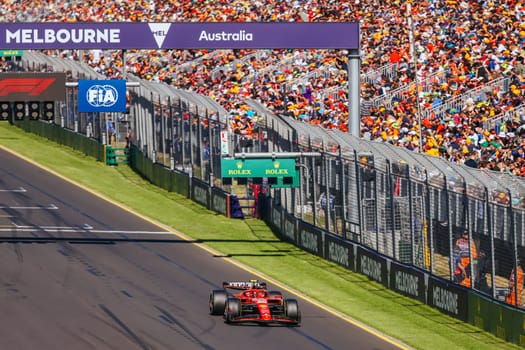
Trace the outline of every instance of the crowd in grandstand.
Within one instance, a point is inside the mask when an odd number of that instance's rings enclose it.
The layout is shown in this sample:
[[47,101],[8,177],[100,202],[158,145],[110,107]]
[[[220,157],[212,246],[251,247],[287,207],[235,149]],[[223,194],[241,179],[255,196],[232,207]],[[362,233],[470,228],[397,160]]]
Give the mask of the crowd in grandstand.
[[[376,0],[344,2],[322,0],[292,1],[259,0],[255,1],[166,1],[144,0],[131,2],[120,0],[97,0],[87,6],[85,1],[47,0],[31,1],[14,1],[0,9],[0,18],[3,22],[24,21],[136,21],[181,22],[249,21],[260,22],[310,22],[359,21],[361,28],[362,73],[361,94],[361,133],[364,138],[378,140],[472,166],[525,176],[525,62],[525,2],[521,0],[490,1],[486,0],[427,0],[411,4],[401,1],[382,1]],[[348,116],[346,51],[340,50],[179,50],[127,52],[124,64],[121,52],[94,50],[82,52],[64,51],[54,53],[72,59],[83,59],[99,72],[110,78],[122,78],[123,69],[142,78],[162,82],[210,96],[226,108],[232,117],[232,127],[239,133],[249,134],[257,124],[257,115],[243,100],[249,98],[259,100],[273,111],[305,122],[347,131]]]

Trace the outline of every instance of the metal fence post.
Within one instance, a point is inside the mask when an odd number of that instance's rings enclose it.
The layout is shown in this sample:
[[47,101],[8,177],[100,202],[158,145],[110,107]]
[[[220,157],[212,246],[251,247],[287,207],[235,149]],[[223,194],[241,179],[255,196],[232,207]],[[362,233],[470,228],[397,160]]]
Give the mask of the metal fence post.
[[512,194],[510,190],[511,189],[507,189],[509,198],[509,205],[508,203],[509,210],[510,234],[512,238],[513,257],[513,267],[514,289],[514,305],[521,307],[521,306],[518,302],[521,298],[518,292],[521,290],[517,284],[521,282],[518,278],[518,267],[519,261],[517,240],[516,233],[514,225],[514,217],[512,209]]
[[346,195],[345,180],[344,182],[345,176],[345,169],[344,160],[343,160],[341,147],[339,144],[338,149],[338,155],[340,167],[340,178],[339,176],[340,182],[340,188],[341,208],[341,212],[342,230],[341,234],[344,239],[348,239],[347,233],[346,222],[346,211],[347,207],[346,200]]
[[160,132],[161,140],[162,158],[162,162],[163,166],[166,166],[167,162],[166,141],[166,119],[164,113],[164,106],[161,101],[159,96],[160,112],[160,128],[161,128]]
[[185,112],[183,108],[182,101],[183,100],[179,99],[179,111],[178,111],[180,118],[180,132],[182,136],[181,137],[181,151],[182,155],[181,160],[181,165],[183,169],[184,172],[185,170],[186,158],[186,144],[187,140],[186,129],[186,123],[187,123],[184,117]]
[[156,126],[156,118],[155,113],[156,115],[155,106],[155,101],[154,103],[153,93],[151,93],[152,109],[151,125],[152,139],[152,145],[151,150],[154,164],[155,163],[157,163],[156,158],[157,143]]
[[359,168],[358,163],[358,159],[357,150],[354,149],[354,154],[355,176],[357,184],[356,183],[357,194],[356,192],[358,206],[357,204],[359,231],[359,238],[358,242],[360,243],[362,242],[363,226],[363,210],[361,198],[361,182]]
[[[395,212],[394,187],[392,183],[392,173],[391,164],[390,160],[387,160],[387,177],[388,185],[387,187],[389,191],[390,211],[391,226],[392,244],[392,258],[395,259],[397,258],[396,250],[395,233]],[[379,251],[379,246],[377,246],[377,250]]]
[[453,254],[453,242],[452,235],[453,237],[451,219],[450,200],[449,195],[448,180],[446,176],[444,176],[445,184],[445,202],[446,210],[445,208],[447,219],[447,224],[449,244],[449,279],[453,281],[454,265],[454,260],[452,256]]
[[[425,174],[425,187],[426,191],[425,208],[426,208],[424,221],[426,235],[423,236],[424,240],[425,268],[429,269],[432,274],[434,270],[433,256],[434,254],[434,242],[433,238],[434,232],[434,228],[432,224],[432,219],[430,213],[431,209],[430,196],[430,186],[428,178],[428,172],[425,168],[424,172]],[[427,260],[427,249],[429,254],[428,261]]]
[[409,212],[410,222],[409,224],[411,248],[410,251],[411,252],[410,261],[412,265],[415,265],[415,256],[416,252],[415,247],[416,247],[415,240],[415,235],[414,230],[415,232],[414,221],[415,217],[413,207],[413,203],[412,182],[409,175],[409,169],[407,165],[406,169],[409,203]]
[[[316,227],[318,223],[317,203],[318,199],[317,187],[318,179],[317,172],[316,159],[312,159],[312,186],[313,214],[313,223]],[[313,151],[313,149],[311,145],[311,141],[309,138],[308,143],[308,149],[309,151]],[[322,162],[322,156],[321,158],[321,164]]]
[[487,223],[489,238],[490,251],[491,271],[491,281],[492,297],[496,299],[495,275],[495,250],[494,237],[493,224],[491,212],[491,208],[489,202],[489,190],[485,185],[485,211],[487,219]]

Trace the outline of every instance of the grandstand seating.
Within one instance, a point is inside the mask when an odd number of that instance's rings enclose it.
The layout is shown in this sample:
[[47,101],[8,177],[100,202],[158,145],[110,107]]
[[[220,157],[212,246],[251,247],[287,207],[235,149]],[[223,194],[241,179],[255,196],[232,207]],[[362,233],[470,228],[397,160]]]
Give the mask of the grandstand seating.
[[[100,21],[109,20],[132,21],[361,21],[362,38],[363,102],[373,108],[363,108],[362,136],[446,159],[461,164],[475,151],[481,159],[496,159],[497,163],[484,161],[477,166],[501,172],[509,171],[516,175],[525,176],[525,160],[514,152],[524,146],[521,126],[524,117],[522,105],[525,93],[525,34],[524,9],[521,3],[508,0],[496,3],[435,1],[414,4],[409,14],[405,5],[362,3],[354,4],[324,1],[318,1],[301,6],[294,4],[279,4],[269,0],[244,6],[233,6],[226,2],[189,4],[172,0],[153,4],[148,2],[125,3],[114,1],[101,1],[99,7],[85,6],[83,1],[52,2],[42,1],[36,5],[26,0],[11,3],[0,17],[5,21]],[[130,74],[146,80],[165,82],[182,90],[188,90],[212,98],[232,115],[238,115],[249,127],[251,115],[247,115],[246,98],[260,101],[275,113],[330,129],[347,130],[348,112],[346,86],[345,52],[328,50],[174,50],[165,51],[126,52],[126,63],[121,52],[102,52],[95,50],[85,52],[65,51],[46,52],[51,56],[83,60],[97,72],[109,78],[121,78]],[[469,144],[462,152],[453,152],[450,147],[459,140]],[[499,141],[498,151],[483,145]],[[508,122],[490,122],[504,118]],[[410,22],[415,30],[408,30]]]

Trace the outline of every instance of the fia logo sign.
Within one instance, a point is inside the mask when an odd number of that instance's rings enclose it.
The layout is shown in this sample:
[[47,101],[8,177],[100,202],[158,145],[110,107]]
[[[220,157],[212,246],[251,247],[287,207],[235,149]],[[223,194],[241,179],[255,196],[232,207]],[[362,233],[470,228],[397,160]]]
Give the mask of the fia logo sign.
[[78,87],[78,112],[126,112],[126,81],[122,80],[79,80]]
[[114,86],[110,85],[93,85],[87,90],[86,97],[86,101],[92,106],[97,108],[102,107],[110,107],[116,104],[118,100],[119,95],[117,90]]

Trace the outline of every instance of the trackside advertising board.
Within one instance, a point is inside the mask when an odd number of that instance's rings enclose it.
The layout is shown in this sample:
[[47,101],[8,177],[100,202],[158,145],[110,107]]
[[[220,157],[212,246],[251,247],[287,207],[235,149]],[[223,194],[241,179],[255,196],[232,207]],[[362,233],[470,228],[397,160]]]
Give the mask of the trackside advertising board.
[[355,271],[355,255],[354,253],[355,245],[350,242],[342,240],[341,238],[331,234],[327,233],[324,235],[325,239],[324,241],[325,247],[325,253],[324,257],[328,260],[336,263],[350,270]]
[[126,80],[78,80],[78,112],[126,112]]
[[229,217],[230,215],[230,201],[229,199],[230,195],[221,189],[216,187],[211,187],[211,201],[210,205],[211,205],[210,209],[223,215]]
[[66,77],[66,73],[0,73],[0,101],[18,102],[19,101],[66,101],[66,86],[65,88]]
[[278,206],[271,206],[271,224],[273,228],[277,231],[277,233],[282,235],[283,229],[283,211],[282,207]]
[[390,289],[411,298],[416,299],[426,304],[426,290],[425,277],[428,282],[428,276],[429,275],[415,269],[393,261],[389,261],[390,265],[389,274],[390,272]]
[[207,188],[209,188],[207,183],[196,178],[192,178],[191,181],[192,188],[191,189],[191,199],[196,202],[204,206],[209,209],[210,207],[210,193]]
[[504,303],[494,303],[486,296],[469,293],[468,297],[469,317],[468,322],[505,340],[517,344],[522,347],[525,347],[525,315],[522,310],[515,309]]
[[21,50],[0,50],[0,57],[22,57],[23,53],[23,51]]
[[322,243],[324,232],[320,229],[314,226],[304,222],[298,222],[298,246],[311,253],[324,258],[324,251]]
[[292,215],[286,214],[284,216],[283,226],[283,230],[280,237],[286,240],[295,244],[297,243],[297,221]]
[[437,309],[446,314],[448,314],[463,321],[468,321],[468,295],[467,290],[451,282],[434,277],[430,277],[428,285],[428,302],[427,304]]
[[175,48],[182,49],[197,49],[201,48],[216,49],[228,48],[235,49],[307,48],[324,49],[359,49],[359,22],[337,22],[279,23],[259,23],[255,22],[243,23],[158,23],[133,22],[59,23],[54,22],[40,23],[0,23],[0,47],[5,50],[44,49],[167,49]]
[[386,259],[365,249],[362,247],[358,247],[357,251],[356,262],[356,272],[360,273],[367,276],[372,280],[378,282],[388,288],[389,286],[387,266]]

